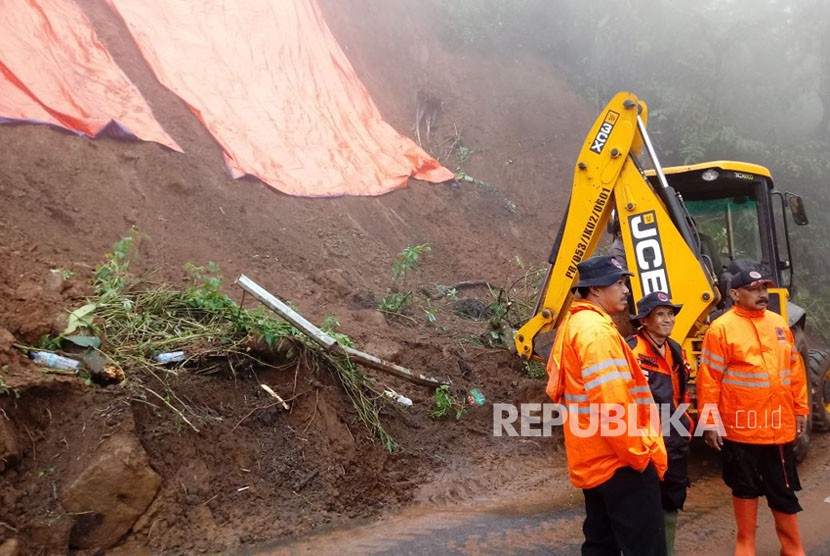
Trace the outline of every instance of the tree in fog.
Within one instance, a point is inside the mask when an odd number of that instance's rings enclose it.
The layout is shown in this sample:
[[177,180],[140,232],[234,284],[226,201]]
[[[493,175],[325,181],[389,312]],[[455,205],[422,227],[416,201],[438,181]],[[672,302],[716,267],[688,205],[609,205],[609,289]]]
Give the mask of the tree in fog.
[[629,90],[649,104],[649,128],[663,165],[689,164],[707,160],[736,159],[769,167],[779,189],[790,190],[806,197],[812,226],[795,230],[794,253],[802,299],[813,305],[824,330],[830,330],[830,312],[821,309],[830,305],[830,286],[823,286],[830,256],[830,214],[820,209],[830,202],[830,144],[830,4],[825,0],[679,0],[460,0],[438,4],[446,10],[442,36],[451,37],[450,48],[469,49],[482,56],[501,56],[524,49],[543,56],[599,109],[616,91]]

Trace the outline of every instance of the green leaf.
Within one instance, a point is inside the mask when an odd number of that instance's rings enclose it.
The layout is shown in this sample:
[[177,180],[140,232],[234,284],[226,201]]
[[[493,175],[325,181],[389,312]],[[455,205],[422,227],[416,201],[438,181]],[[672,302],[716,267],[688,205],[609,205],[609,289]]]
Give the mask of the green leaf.
[[68,318],[68,323],[66,329],[62,332],[62,336],[75,332],[78,328],[85,327],[91,327],[94,317],[94,313],[98,306],[96,303],[89,303],[71,312]]
[[101,340],[96,336],[87,336],[73,335],[71,336],[64,336],[63,339],[81,347],[91,347],[96,349],[100,348],[101,344]]

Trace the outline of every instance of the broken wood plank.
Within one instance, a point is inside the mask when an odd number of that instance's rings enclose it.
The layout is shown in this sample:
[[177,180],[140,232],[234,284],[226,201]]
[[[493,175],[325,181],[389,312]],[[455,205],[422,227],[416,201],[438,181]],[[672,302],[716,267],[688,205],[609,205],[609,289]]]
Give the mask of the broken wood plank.
[[356,349],[338,344],[336,340],[313,324],[293,309],[249,278],[241,274],[234,283],[252,295],[267,307],[278,314],[330,352],[341,354],[367,366],[387,373],[417,384],[434,387],[440,386],[449,383],[421,374],[417,374],[406,368],[384,360]]

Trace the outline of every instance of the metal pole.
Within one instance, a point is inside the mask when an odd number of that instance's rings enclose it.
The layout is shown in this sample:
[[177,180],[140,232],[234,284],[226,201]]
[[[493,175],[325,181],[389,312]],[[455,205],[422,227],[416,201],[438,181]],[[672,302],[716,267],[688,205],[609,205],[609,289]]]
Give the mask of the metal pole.
[[637,120],[637,127],[643,139],[645,147],[652,162],[661,185],[666,190],[669,186],[667,180],[657,157],[649,136],[646,130],[646,127],[640,115],[638,113]]

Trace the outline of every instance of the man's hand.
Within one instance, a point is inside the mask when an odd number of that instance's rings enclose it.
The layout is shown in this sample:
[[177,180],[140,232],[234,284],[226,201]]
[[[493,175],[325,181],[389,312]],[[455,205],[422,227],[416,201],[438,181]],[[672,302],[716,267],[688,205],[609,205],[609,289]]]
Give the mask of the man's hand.
[[796,424],[797,436],[800,438],[805,431],[807,421],[807,417],[802,415],[796,415]]
[[716,430],[705,430],[703,434],[704,441],[706,445],[718,451],[720,451],[723,444],[723,440]]

